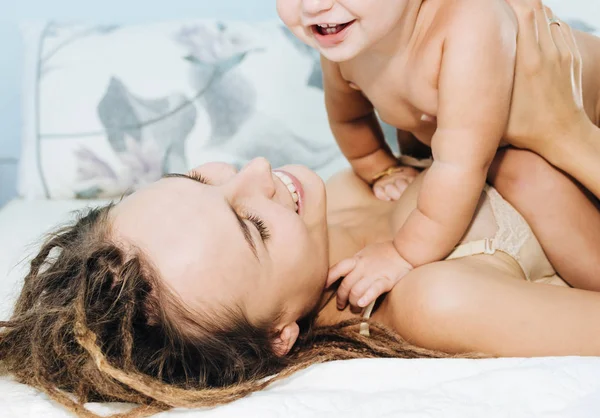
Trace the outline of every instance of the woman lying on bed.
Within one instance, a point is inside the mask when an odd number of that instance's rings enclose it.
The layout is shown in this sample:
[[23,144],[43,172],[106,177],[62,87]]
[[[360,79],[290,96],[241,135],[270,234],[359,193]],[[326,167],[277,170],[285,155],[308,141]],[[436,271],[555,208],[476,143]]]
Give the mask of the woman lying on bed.
[[[33,260],[11,320],[0,324],[0,357],[6,370],[82,416],[92,416],[82,405],[87,401],[123,401],[141,404],[130,416],[144,416],[171,407],[211,406],[231,401],[267,386],[276,374],[280,378],[309,365],[329,360],[368,357],[401,357],[600,355],[600,335],[596,328],[600,312],[600,293],[570,288],[557,276],[525,220],[491,187],[482,196],[481,205],[463,242],[447,260],[415,269],[378,302],[371,312],[355,312],[356,301],[343,284],[334,292],[325,288],[329,267],[370,243],[390,239],[414,205],[422,180],[418,177],[396,203],[378,201],[351,172],[340,173],[325,186],[316,174],[301,166],[287,166],[273,172],[267,160],[255,159],[239,172],[227,164],[208,163],[185,175],[171,175],[113,205],[97,209],[52,236]],[[559,65],[545,65],[534,71],[520,60],[518,72],[522,77],[538,74],[516,89],[514,102],[536,100],[528,106],[553,117],[535,127],[512,123],[511,132],[524,144],[549,157],[561,143],[553,136],[567,128],[581,131],[569,145],[573,150],[584,149],[590,124],[571,94],[571,73]],[[518,179],[510,164],[520,158],[528,158],[553,181],[562,181],[561,175],[541,159],[523,151],[510,150],[498,158],[491,176],[509,195]],[[571,173],[585,183],[595,166],[584,151],[576,155],[590,171],[575,166]],[[549,59],[536,45],[523,44],[519,51]],[[73,392],[76,401],[61,391]],[[568,26],[559,28],[568,37]],[[559,100],[548,100],[555,93]]]

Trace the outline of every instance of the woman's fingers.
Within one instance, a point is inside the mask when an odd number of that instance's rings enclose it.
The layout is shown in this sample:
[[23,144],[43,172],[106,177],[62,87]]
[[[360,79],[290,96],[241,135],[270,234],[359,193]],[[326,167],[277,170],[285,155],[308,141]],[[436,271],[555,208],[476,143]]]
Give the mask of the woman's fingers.
[[507,0],[513,9],[518,21],[518,25],[519,29],[518,34],[518,48],[517,50],[519,54],[529,54],[539,49],[537,30],[536,8],[534,6],[534,1],[530,0]]
[[570,66],[572,59],[572,54],[571,49],[567,43],[564,32],[562,26],[563,22],[558,19],[554,14],[551,9],[546,7],[544,11],[549,23],[549,26],[554,44],[555,47],[558,53],[558,57],[561,62],[568,62]]
[[561,28],[563,32],[564,38],[571,53],[573,61],[573,77],[577,95],[580,100],[582,100],[582,58],[573,33],[571,27],[565,23],[562,23]]
[[538,42],[543,54],[552,58],[556,58],[558,52],[553,38],[551,26],[555,26],[555,24],[551,24],[550,16],[546,8],[542,6],[541,9],[536,8],[536,20],[538,32]]

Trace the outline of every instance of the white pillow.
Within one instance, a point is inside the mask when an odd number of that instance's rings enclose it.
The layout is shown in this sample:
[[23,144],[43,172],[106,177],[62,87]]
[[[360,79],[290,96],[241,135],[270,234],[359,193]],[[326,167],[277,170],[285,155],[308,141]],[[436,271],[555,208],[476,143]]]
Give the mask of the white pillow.
[[257,156],[266,156],[274,165],[296,163],[308,165],[325,177],[346,164],[330,132],[324,107],[318,54],[294,39],[279,21],[250,24],[200,20],[123,26],[98,26],[45,23],[23,25],[26,51],[24,105],[24,134],[19,185],[20,195],[29,198],[92,198],[116,196],[157,179],[165,172],[183,171],[207,161],[220,160],[240,165]]

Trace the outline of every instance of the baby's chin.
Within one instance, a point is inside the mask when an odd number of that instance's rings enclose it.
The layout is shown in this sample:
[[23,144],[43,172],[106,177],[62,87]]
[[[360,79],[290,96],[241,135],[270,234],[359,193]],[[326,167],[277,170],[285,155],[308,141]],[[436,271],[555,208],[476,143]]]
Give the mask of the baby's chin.
[[318,48],[319,52],[328,60],[336,63],[340,63],[344,62],[349,61],[357,57],[360,53],[361,49],[351,45],[341,45],[331,48]]

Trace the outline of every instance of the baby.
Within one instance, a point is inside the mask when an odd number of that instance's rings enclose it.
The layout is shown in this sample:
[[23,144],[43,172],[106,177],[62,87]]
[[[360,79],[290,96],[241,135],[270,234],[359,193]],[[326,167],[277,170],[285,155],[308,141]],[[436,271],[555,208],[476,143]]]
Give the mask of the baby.
[[[375,195],[382,200],[397,199],[418,170],[400,164],[385,143],[375,112],[384,121],[398,129],[398,140],[403,153],[423,153],[411,140],[412,136],[431,148],[433,162],[425,177],[416,208],[391,241],[368,246],[353,258],[342,261],[330,273],[329,284],[343,275],[355,294],[361,295],[356,304],[360,307],[367,306],[415,267],[445,258],[454,248],[466,231],[482,192],[490,165],[501,142],[509,117],[514,74],[518,26],[511,7],[502,0],[277,0],[279,16],[296,36],[321,52],[326,106],[332,131],[342,151],[359,177],[373,186]],[[598,124],[599,83],[585,74],[599,71],[600,59],[597,39],[586,35],[578,41],[585,65],[584,76],[585,105],[591,120]],[[547,30],[559,22],[549,18]]]

